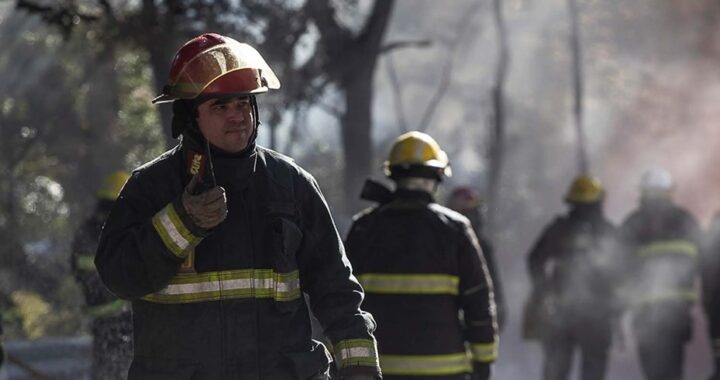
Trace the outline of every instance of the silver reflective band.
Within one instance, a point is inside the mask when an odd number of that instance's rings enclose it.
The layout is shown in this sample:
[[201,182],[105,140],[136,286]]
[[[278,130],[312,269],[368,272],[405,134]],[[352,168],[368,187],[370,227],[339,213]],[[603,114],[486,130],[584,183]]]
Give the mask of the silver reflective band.
[[372,350],[366,347],[353,347],[349,348],[343,348],[337,353],[341,360],[349,359],[351,358],[370,357],[374,354]]
[[299,279],[292,280],[291,282],[277,282],[273,279],[270,278],[266,279],[248,279],[224,280],[213,282],[209,282],[185,284],[172,284],[155,293],[162,294],[173,295],[199,293],[225,290],[248,289],[276,289],[280,292],[288,292],[299,288]]
[[170,219],[168,213],[163,213],[159,215],[159,219],[162,225],[165,229],[168,235],[179,248],[184,251],[190,244],[180,233]]
[[181,273],[174,277],[166,287],[155,293],[149,294],[142,298],[147,301],[162,303],[186,303],[210,301],[225,299],[254,298],[270,298],[276,301],[291,301],[300,298],[300,287],[299,272],[295,271],[287,273],[277,273],[270,269],[244,269],[227,271],[198,273]]

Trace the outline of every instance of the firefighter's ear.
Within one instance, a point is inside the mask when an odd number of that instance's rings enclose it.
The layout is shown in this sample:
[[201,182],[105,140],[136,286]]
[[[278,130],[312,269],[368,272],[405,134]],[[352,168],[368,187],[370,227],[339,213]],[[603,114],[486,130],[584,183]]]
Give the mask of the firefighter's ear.
[[179,136],[188,128],[192,125],[195,116],[192,111],[192,107],[187,101],[183,100],[175,100],[173,103],[172,134],[173,138],[177,138]]

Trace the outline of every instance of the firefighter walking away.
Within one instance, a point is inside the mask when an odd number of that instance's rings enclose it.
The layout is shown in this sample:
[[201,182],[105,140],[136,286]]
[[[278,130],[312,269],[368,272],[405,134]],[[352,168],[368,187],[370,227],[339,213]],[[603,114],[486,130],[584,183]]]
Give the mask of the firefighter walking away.
[[467,218],[435,202],[435,194],[440,182],[451,173],[447,156],[431,136],[418,132],[410,132],[400,136],[393,145],[385,165],[385,174],[396,184],[393,192],[372,181],[363,191],[364,198],[380,203],[357,215],[346,239],[346,248],[356,274],[367,294],[363,307],[374,315],[378,322],[376,333],[381,366],[386,379],[482,379],[491,378],[491,366],[497,355],[498,341],[493,286],[475,234]]
[[581,380],[600,380],[605,378],[613,325],[618,309],[613,278],[613,261],[618,252],[616,230],[606,219],[603,213],[604,191],[600,180],[583,174],[574,180],[566,193],[565,200],[569,207],[567,214],[559,216],[547,226],[528,255],[528,264],[532,287],[531,294],[526,306],[523,330],[525,338],[541,341],[544,353],[543,380],[564,380],[568,379],[575,351],[579,352],[581,359]]
[[673,202],[672,195],[674,184],[670,173],[663,169],[657,168],[645,172],[640,180],[640,206],[628,216],[621,227],[621,234],[625,247],[627,263],[626,292],[632,319],[632,327],[637,343],[637,349],[643,374],[647,380],[681,380],[683,375],[685,344],[690,340],[692,333],[692,323],[691,308],[698,298],[695,282],[698,276],[699,244],[699,227],[694,217],[686,210]]

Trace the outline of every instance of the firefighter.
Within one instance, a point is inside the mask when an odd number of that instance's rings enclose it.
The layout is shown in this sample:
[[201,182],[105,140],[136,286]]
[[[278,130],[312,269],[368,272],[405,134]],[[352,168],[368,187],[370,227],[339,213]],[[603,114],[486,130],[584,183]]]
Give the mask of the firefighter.
[[[363,198],[376,201],[380,204],[356,215],[346,240],[348,256],[366,293],[365,308],[378,319],[377,335],[381,366],[386,379],[464,379],[473,374],[475,379],[489,379],[492,364],[497,354],[498,343],[493,286],[476,237],[467,218],[435,202],[434,197],[440,181],[451,173],[447,156],[431,136],[419,132],[410,132],[400,136],[392,147],[385,165],[385,173],[396,185],[394,192],[377,184],[365,188]],[[460,310],[464,315],[464,321],[459,318]],[[471,349],[471,353],[466,352],[466,343]]]
[[704,239],[701,259],[702,265],[701,265],[703,305],[705,310],[708,322],[709,333],[714,360],[714,373],[709,380],[720,380],[720,213],[716,213],[712,221]]
[[[2,370],[5,359],[5,354],[3,346],[2,338],[3,336],[2,319],[0,316],[0,371]],[[0,373],[1,376],[3,374],[1,373]]]
[[93,358],[91,368],[91,378],[100,380],[125,379],[132,357],[132,321],[129,305],[109,292],[102,283],[98,275],[93,262],[101,230],[122,187],[129,177],[129,172],[117,171],[106,177],[96,194],[97,200],[93,212],[80,227],[73,240],[71,256],[71,270],[84,295],[87,315],[92,318],[91,330],[93,337]]
[[460,213],[469,219],[476,235],[480,246],[492,280],[494,289],[495,301],[497,308],[497,318],[499,327],[502,331],[506,317],[506,307],[500,279],[500,274],[497,268],[493,245],[484,233],[484,221],[485,205],[479,193],[470,187],[461,186],[454,189],[450,194],[447,200],[447,207]]
[[689,212],[675,204],[672,199],[673,181],[670,173],[663,169],[657,168],[645,172],[641,177],[639,207],[628,216],[621,227],[621,235],[627,251],[627,266],[626,283],[633,328],[642,369],[647,380],[677,380],[683,377],[684,347],[691,337],[692,319],[690,311],[698,296],[694,285],[698,272],[698,253],[699,225]]
[[613,256],[617,254],[617,231],[607,220],[603,213],[604,190],[600,181],[594,177],[583,175],[573,180],[564,198],[569,208],[566,214],[555,218],[545,229],[529,253],[528,264],[532,288],[529,304],[534,305],[526,309],[525,324],[532,324],[535,331],[527,335],[540,341],[544,351],[543,380],[564,380],[568,378],[575,350],[579,351],[581,358],[581,380],[599,380],[605,377],[609,349],[611,344],[612,327],[617,311],[612,273]]
[[132,301],[135,348],[128,379],[326,379],[331,358],[325,346],[311,338],[308,303],[330,339],[341,378],[351,380],[380,378],[372,316],[359,309],[364,292],[353,276],[330,212],[314,178],[289,158],[256,144],[259,123],[256,95],[281,87],[280,82],[256,49],[226,36],[210,33],[193,38],[177,51],[170,70],[170,82],[153,102],[173,102],[173,135],[183,135],[180,144],[151,162],[136,169],[124,187],[102,233],[95,261],[102,280],[114,294]]

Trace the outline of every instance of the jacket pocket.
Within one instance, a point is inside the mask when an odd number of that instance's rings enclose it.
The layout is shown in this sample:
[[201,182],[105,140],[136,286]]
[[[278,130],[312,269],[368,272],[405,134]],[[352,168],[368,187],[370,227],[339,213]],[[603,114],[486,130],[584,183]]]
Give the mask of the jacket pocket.
[[297,262],[296,255],[302,241],[303,235],[299,227],[294,222],[287,218],[283,217],[276,217],[271,221],[270,225],[272,229],[272,237],[273,241],[270,245],[273,251],[272,253],[275,269],[280,273],[288,273],[297,269]]
[[279,216],[272,219],[269,225],[271,231],[269,244],[270,250],[268,253],[272,260],[273,271],[275,272],[275,280],[274,299],[278,310],[283,313],[291,313],[298,309],[299,304],[302,300],[300,288],[297,254],[303,239],[303,235],[299,227],[292,221],[286,217]]

